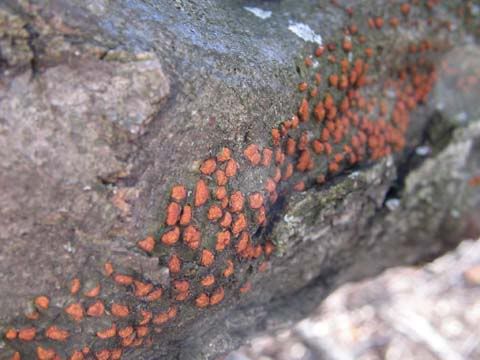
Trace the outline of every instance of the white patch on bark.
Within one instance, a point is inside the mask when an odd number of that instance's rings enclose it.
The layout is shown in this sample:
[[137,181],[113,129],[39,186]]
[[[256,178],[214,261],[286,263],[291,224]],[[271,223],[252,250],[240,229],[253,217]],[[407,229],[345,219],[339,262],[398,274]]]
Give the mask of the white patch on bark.
[[308,25],[301,23],[294,22],[290,22],[288,29],[299,37],[303,39],[305,41],[314,42],[320,45],[322,45],[322,39],[321,35],[316,34]]
[[253,7],[249,7],[245,6],[244,9],[250,12],[256,16],[264,20],[268,18],[272,15],[272,12],[267,10],[264,10],[259,8]]

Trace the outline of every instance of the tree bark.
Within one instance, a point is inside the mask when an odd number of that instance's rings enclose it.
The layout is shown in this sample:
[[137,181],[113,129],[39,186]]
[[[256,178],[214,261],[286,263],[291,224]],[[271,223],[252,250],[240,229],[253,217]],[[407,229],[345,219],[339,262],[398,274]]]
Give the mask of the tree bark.
[[[480,117],[480,85],[478,5],[471,1],[426,2],[385,1],[304,1],[258,2],[256,9],[237,1],[40,1],[8,0],[0,3],[0,182],[1,187],[0,246],[0,359],[82,359],[113,359],[121,353],[124,359],[213,359],[237,347],[256,332],[271,329],[306,316],[331,291],[342,284],[377,274],[388,267],[426,262],[456,246],[463,238],[479,233]],[[188,206],[193,209],[193,218],[180,226]],[[171,260],[175,254],[182,261],[179,273]],[[221,225],[227,212],[232,215],[233,225]],[[75,321],[71,305],[78,304],[81,310]],[[225,181],[226,200],[217,192]],[[230,238],[219,245],[218,232]],[[321,102],[326,118],[314,109]],[[214,275],[214,285],[207,285],[207,275]],[[36,330],[31,339],[25,329]]]

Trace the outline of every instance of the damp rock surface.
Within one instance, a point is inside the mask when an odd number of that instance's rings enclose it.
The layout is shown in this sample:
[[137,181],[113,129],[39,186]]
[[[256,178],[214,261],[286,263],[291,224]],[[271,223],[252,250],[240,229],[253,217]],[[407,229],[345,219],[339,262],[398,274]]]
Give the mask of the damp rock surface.
[[213,359],[232,350],[259,331],[274,329],[307,316],[329,292],[343,283],[375,275],[388,267],[426,262],[456,246],[465,236],[477,234],[480,202],[480,109],[476,100],[480,89],[478,6],[472,1],[363,1],[285,1],[245,3],[236,1],[39,1],[7,0],[0,4],[0,329],[0,359]]

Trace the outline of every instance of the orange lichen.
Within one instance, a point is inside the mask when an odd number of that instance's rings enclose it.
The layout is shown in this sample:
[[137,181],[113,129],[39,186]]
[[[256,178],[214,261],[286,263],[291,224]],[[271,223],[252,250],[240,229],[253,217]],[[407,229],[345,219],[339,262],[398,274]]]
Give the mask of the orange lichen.
[[65,312],[73,319],[77,321],[79,321],[83,319],[84,315],[84,311],[83,306],[79,303],[72,303],[65,308]]
[[226,263],[227,263],[227,267],[225,268],[223,272],[223,276],[227,278],[234,274],[234,265],[232,260],[227,260]]
[[153,250],[155,245],[155,241],[153,237],[154,236],[147,236],[145,239],[141,240],[137,243],[137,246],[144,251],[148,253],[151,253]]
[[228,178],[223,170],[217,170],[215,173],[216,181],[218,186],[223,186],[227,184],[228,182]]
[[207,218],[212,221],[218,220],[219,219],[223,216],[223,212],[221,208],[217,205],[212,205],[209,209],[207,214]]
[[166,213],[166,225],[172,226],[177,224],[178,220],[179,221],[182,208],[178,203],[172,202],[168,205]]
[[237,162],[233,159],[229,159],[231,160],[228,160],[225,169],[225,173],[227,177],[232,177],[236,176],[238,170],[238,166]]
[[400,7],[401,11],[404,16],[407,16],[410,12],[410,8],[411,10],[410,3],[409,5],[406,1],[405,3],[402,3]]
[[214,291],[210,297],[210,305],[215,305],[221,302],[224,298],[224,289],[221,287]]
[[307,90],[308,88],[308,84],[306,82],[302,82],[298,84],[298,90],[301,92],[303,92]]
[[245,201],[243,194],[239,191],[235,191],[230,197],[229,203],[230,205],[230,210],[233,212],[238,212],[242,211],[244,204],[244,199]]
[[256,192],[249,195],[249,199],[250,207],[253,209],[259,209],[263,204],[263,197],[260,193]]
[[247,146],[244,151],[244,155],[251,164],[255,166],[259,164],[261,160],[261,156],[258,145],[254,144],[250,144],[252,145]]
[[229,245],[231,236],[230,232],[228,230],[224,230],[217,233],[216,237],[216,241],[215,250],[220,252],[221,251],[222,251]]
[[19,340],[28,341],[32,341],[36,336],[36,334],[37,330],[33,327],[29,327],[27,328],[23,328],[18,331],[18,338]]
[[127,286],[132,284],[133,282],[133,277],[128,275],[122,274],[117,274],[114,276],[114,280],[117,284]]
[[468,182],[469,186],[473,187],[480,186],[480,174],[479,176],[475,176],[471,178],[470,178]]
[[112,275],[114,270],[112,264],[110,262],[106,262],[104,265],[104,271],[106,276],[110,276]]
[[160,299],[163,293],[163,290],[160,288],[153,290],[151,293],[146,296],[146,300],[150,302],[156,301]]
[[221,149],[217,155],[217,160],[220,162],[224,162],[230,160],[231,156],[231,150],[225,147]]
[[200,172],[204,174],[205,175],[211,175],[216,169],[216,163],[215,159],[207,159],[201,164],[200,168]]
[[191,248],[192,249],[197,249],[200,244],[201,238],[201,234],[197,227],[193,226],[194,225],[189,225],[184,229],[183,234],[183,240],[187,246]]
[[70,335],[68,331],[60,328],[55,325],[52,325],[45,330],[45,335],[48,339],[56,341],[64,341],[68,339]]
[[92,285],[88,290],[87,288],[84,292],[84,295],[91,298],[96,297],[100,294],[101,287],[100,284],[96,283],[98,284]]
[[182,185],[176,185],[172,187],[171,194],[171,198],[174,200],[179,202],[185,199],[187,195],[187,193],[186,188]]
[[87,311],[87,315],[93,317],[100,317],[104,314],[105,308],[103,302],[99,300],[98,300],[88,307]]
[[175,254],[171,256],[168,262],[168,266],[170,273],[179,273],[181,270],[181,265],[182,263],[180,259],[177,255],[176,256]]
[[118,334],[121,338],[125,338],[128,337],[133,334],[134,330],[135,329],[131,326],[127,326],[118,330]]
[[134,280],[135,292],[135,296],[139,297],[143,297],[149,294],[153,288],[153,284],[147,283],[142,282],[137,280]]
[[233,235],[237,236],[240,232],[246,229],[247,225],[247,220],[244,214],[242,213],[240,213],[236,218],[233,223],[232,227],[232,231]]
[[39,360],[54,360],[54,359],[56,356],[56,352],[52,349],[48,349],[41,347],[43,346],[38,346],[36,350],[37,358]]
[[113,303],[111,307],[111,314],[117,317],[125,317],[129,315],[129,309],[127,305]]
[[202,252],[200,262],[202,266],[210,267],[214,262],[214,256],[212,252],[206,249],[203,249]]
[[151,311],[144,310],[140,310],[140,314],[142,318],[139,322],[138,324],[142,326],[149,324],[152,319],[153,315]]
[[208,200],[210,195],[209,194],[209,190],[207,185],[205,181],[201,179],[197,181],[195,191],[195,197],[194,204],[197,208],[205,204]]
[[139,337],[143,337],[147,336],[149,332],[149,328],[146,326],[140,326],[136,328],[136,335]]
[[17,338],[18,332],[17,330],[13,328],[9,328],[5,333],[4,335],[7,340],[13,340]]
[[77,294],[79,291],[81,286],[80,279],[76,278],[75,278],[71,280],[70,285],[70,293],[73,295]]
[[110,356],[111,356],[111,352],[109,350],[105,349],[100,351],[99,351],[95,353],[95,356],[97,360],[109,360]]
[[298,115],[300,119],[300,120],[304,122],[308,120],[309,114],[309,105],[307,99],[304,98],[301,103],[298,111]]
[[273,152],[271,149],[267,148],[264,148],[262,152],[262,165],[266,167],[270,166],[272,158]]
[[209,287],[213,285],[215,283],[215,279],[214,275],[210,275],[212,274],[206,276],[201,279],[201,285],[205,287]]
[[117,360],[121,359],[121,358],[123,351],[122,349],[114,349],[111,351],[110,358],[112,360]]
[[221,227],[226,228],[230,227],[230,226],[232,222],[232,215],[227,211],[226,211],[223,218],[220,222],[219,224]]
[[195,305],[199,308],[204,308],[208,306],[210,301],[208,295],[204,293],[201,293],[195,300]]
[[243,294],[248,292],[252,290],[251,289],[252,286],[250,282],[246,282],[241,288],[240,286],[239,292]]
[[178,240],[180,236],[180,231],[179,227],[174,227],[174,228],[170,230],[165,232],[161,237],[161,240],[163,244],[170,246],[174,245]]
[[42,295],[35,298],[34,302],[37,309],[43,310],[47,310],[49,306],[49,302],[50,302],[48,297]]
[[70,357],[69,360],[84,360],[84,354],[80,351],[74,351]]
[[179,221],[180,225],[187,225],[191,222],[192,216],[192,207],[189,205],[184,205],[183,208],[181,216]]

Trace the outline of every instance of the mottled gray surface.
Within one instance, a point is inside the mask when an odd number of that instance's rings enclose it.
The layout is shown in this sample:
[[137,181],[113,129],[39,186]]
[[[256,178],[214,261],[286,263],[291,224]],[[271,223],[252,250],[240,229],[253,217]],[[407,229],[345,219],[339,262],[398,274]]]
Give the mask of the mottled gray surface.
[[[135,241],[157,229],[173,181],[180,178],[192,188],[199,162],[225,144],[237,151],[252,141],[264,146],[270,129],[295,111],[300,95],[292,95],[302,69],[301,58],[315,47],[288,31],[288,20],[303,21],[327,38],[337,33],[348,17],[342,10],[308,1],[265,2],[274,15],[266,22],[243,9],[243,1],[40,1],[32,2],[8,0],[0,3],[0,204],[0,328],[21,314],[32,297],[44,291],[55,296],[73,275],[114,255],[119,264],[144,271],[150,278],[162,281],[156,261],[133,250]],[[415,115],[408,157],[390,158],[335,179],[332,183],[283,199],[271,235],[280,250],[269,273],[254,276],[252,293],[242,299],[228,298],[222,307],[183,326],[168,336],[170,342],[138,353],[129,358],[170,358],[191,359],[210,358],[239,346],[248,335],[307,315],[329,291],[343,282],[372,275],[389,266],[429,260],[456,244],[478,215],[479,193],[467,185],[469,177],[479,173],[480,131],[474,116],[479,104],[473,104],[461,125],[449,111],[429,122],[439,100],[448,97],[448,87],[441,83],[430,106]],[[441,132],[442,147],[424,143],[432,124],[453,126],[459,126],[451,139]],[[427,159],[414,153],[416,145],[427,145],[434,149]],[[246,191],[256,183],[252,173],[241,185]],[[399,205],[390,210],[385,201],[399,198]],[[364,12],[379,2],[365,1]],[[469,45],[474,40],[458,36]]]

